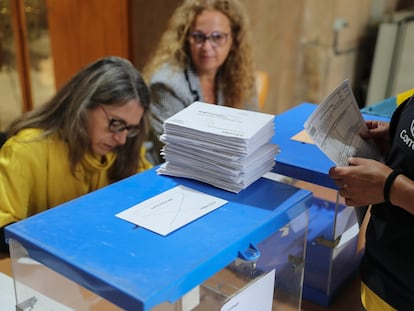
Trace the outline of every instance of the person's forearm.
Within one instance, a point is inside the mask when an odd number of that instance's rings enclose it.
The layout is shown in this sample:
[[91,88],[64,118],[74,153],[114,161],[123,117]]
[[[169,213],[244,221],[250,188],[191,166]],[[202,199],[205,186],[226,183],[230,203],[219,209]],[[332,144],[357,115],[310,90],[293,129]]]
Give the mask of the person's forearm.
[[390,191],[390,201],[392,204],[404,209],[410,213],[414,215],[414,181],[405,176],[401,174],[396,177],[396,178],[391,186]]

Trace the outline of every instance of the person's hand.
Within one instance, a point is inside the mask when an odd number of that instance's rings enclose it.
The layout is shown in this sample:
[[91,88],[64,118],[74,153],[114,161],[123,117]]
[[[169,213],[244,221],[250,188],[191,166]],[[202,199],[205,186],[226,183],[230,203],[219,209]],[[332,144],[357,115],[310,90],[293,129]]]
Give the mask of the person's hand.
[[329,171],[329,176],[332,178],[339,189],[339,194],[344,198],[347,205],[352,206],[363,206],[383,202],[384,198],[383,193],[384,184],[386,179],[393,169],[380,162],[371,159],[359,158],[349,158],[349,166],[345,167],[332,167]]
[[374,120],[370,120],[365,122],[367,126],[367,130],[360,133],[360,135],[363,139],[368,140],[372,139],[375,143],[383,156],[388,151],[390,147],[389,126],[389,122]]

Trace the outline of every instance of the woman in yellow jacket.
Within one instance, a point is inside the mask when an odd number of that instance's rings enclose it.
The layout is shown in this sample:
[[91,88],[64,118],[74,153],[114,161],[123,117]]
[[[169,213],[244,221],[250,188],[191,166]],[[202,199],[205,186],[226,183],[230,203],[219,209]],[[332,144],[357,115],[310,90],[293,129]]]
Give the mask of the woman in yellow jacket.
[[149,92],[140,74],[129,61],[116,57],[106,57],[87,66],[79,72],[45,105],[23,115],[11,124],[7,131],[8,139],[0,150],[0,248],[4,251],[9,250],[4,240],[4,226],[28,217],[127,177],[151,167],[144,157],[145,152],[142,146],[148,132]]

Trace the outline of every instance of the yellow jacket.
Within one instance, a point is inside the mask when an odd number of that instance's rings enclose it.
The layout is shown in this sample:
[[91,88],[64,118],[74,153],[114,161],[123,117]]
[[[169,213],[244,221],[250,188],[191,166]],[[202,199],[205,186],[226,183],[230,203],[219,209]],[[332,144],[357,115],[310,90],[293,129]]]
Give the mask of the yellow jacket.
[[[25,129],[7,141],[0,150],[0,227],[25,218],[105,186],[110,183],[107,176],[108,170],[114,162],[116,157],[113,152],[106,155],[106,161],[102,161],[102,156],[96,157],[88,154],[76,170],[76,177],[71,173],[66,144],[56,137],[41,137],[42,130],[36,129]],[[144,167],[140,168],[139,172],[151,167],[150,163],[146,162]]]

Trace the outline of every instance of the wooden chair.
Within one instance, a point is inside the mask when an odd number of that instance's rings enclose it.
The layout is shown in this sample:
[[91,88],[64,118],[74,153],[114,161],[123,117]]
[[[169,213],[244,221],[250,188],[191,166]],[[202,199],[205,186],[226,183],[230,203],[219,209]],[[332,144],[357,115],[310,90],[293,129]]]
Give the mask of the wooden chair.
[[256,73],[256,88],[258,96],[258,102],[259,110],[263,112],[268,92],[269,77],[267,73],[263,71],[257,70]]

